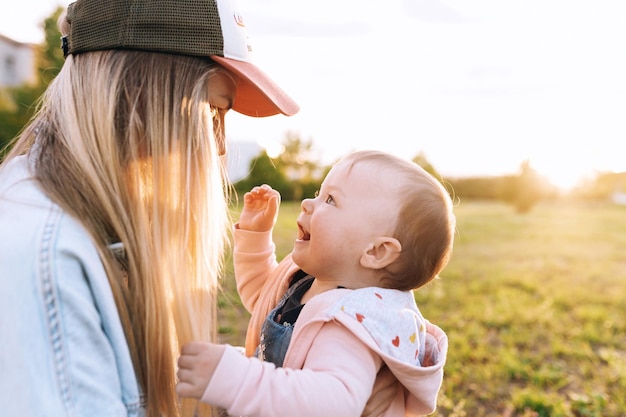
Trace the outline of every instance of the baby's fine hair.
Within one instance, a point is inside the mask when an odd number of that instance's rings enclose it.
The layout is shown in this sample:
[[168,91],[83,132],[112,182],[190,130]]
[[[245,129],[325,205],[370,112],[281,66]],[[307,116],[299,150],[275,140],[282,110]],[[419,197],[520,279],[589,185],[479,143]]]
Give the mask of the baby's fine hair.
[[394,179],[398,187],[398,200],[399,204],[394,236],[402,245],[402,251],[397,260],[385,268],[383,282],[386,287],[405,291],[418,288],[434,280],[447,264],[451,256],[456,225],[456,220],[450,195],[439,181],[417,164],[384,152],[367,150],[352,153],[341,160],[353,166],[362,163],[374,163]]

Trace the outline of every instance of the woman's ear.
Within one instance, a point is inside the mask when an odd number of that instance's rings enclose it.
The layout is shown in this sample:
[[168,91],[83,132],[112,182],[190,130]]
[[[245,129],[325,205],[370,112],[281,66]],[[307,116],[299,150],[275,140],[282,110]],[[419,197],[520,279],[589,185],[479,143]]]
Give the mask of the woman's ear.
[[378,237],[372,242],[368,246],[361,256],[360,261],[361,266],[372,269],[381,269],[387,266],[396,260],[399,256],[402,250],[401,244],[397,239],[390,237]]

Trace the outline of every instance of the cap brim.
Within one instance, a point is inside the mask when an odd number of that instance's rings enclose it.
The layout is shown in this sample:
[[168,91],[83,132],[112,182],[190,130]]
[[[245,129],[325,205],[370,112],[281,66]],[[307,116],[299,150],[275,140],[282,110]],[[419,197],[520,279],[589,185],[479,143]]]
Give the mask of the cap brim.
[[271,79],[257,67],[253,64],[219,56],[211,56],[212,59],[237,75],[239,80],[233,106],[233,110],[245,115],[256,117],[264,117],[279,114],[283,114],[289,116],[296,114],[299,110],[298,104],[290,97]]

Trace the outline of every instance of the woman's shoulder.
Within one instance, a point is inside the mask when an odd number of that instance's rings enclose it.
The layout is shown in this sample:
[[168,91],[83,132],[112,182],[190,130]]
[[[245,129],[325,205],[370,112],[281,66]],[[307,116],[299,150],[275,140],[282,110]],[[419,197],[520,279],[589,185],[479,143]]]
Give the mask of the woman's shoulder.
[[22,276],[33,276],[47,274],[56,286],[63,283],[60,278],[74,272],[90,280],[101,280],[105,275],[98,251],[89,233],[81,223],[48,197],[30,170],[27,158],[20,156],[3,165],[0,171],[0,228],[3,232],[0,241],[0,269]]

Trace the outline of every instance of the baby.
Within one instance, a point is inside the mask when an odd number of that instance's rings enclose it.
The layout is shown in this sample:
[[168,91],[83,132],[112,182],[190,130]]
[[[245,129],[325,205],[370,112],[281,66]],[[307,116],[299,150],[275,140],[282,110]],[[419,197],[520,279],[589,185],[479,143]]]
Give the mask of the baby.
[[381,416],[427,415],[435,410],[438,391],[441,386],[447,350],[447,335],[423,317],[415,303],[412,291],[432,281],[446,265],[452,252],[455,222],[450,196],[439,182],[416,164],[379,151],[360,151],[347,155],[330,170],[315,198],[303,200],[297,223],[299,232],[292,253],[277,264],[271,234],[277,215],[281,195],[265,184],[244,195],[244,207],[235,231],[235,272],[241,299],[252,315],[246,339],[246,357],[231,346],[197,342],[185,345],[180,355],[177,392],[184,397],[192,397],[226,409],[230,415],[261,416],[361,416],[372,393],[380,370],[388,367],[395,380],[390,401],[385,399]]

